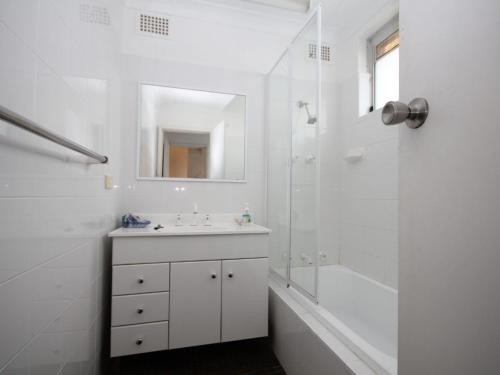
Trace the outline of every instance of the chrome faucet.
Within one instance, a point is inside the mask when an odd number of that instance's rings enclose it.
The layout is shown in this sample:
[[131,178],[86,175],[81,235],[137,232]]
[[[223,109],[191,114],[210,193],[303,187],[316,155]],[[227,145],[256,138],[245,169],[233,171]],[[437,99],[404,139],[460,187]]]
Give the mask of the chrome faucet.
[[176,223],[175,225],[177,226],[181,226],[183,225],[182,221],[181,216],[180,214],[177,214]]
[[213,225],[211,223],[211,219],[209,214],[206,214],[205,217],[204,222],[204,226],[209,226]]
[[198,214],[198,205],[195,201],[193,204],[193,210],[191,226],[195,226],[199,225]]

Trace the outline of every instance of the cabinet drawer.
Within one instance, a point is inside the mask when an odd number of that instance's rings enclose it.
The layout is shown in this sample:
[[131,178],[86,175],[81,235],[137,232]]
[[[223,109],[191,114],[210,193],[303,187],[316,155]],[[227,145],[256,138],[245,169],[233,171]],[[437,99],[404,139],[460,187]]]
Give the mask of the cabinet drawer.
[[142,353],[169,349],[168,348],[168,322],[161,322],[157,323],[151,323],[118,327],[113,327],[111,330],[111,357],[121,356]]
[[112,291],[113,295],[136,294],[143,293],[169,291],[169,273],[170,263],[159,263],[157,264],[128,265],[120,266],[113,266],[113,272]]
[[153,293],[134,295],[130,295],[116,296],[112,297],[112,325],[116,326],[151,322],[155,322],[168,320],[169,316],[169,292],[163,292],[161,293]]

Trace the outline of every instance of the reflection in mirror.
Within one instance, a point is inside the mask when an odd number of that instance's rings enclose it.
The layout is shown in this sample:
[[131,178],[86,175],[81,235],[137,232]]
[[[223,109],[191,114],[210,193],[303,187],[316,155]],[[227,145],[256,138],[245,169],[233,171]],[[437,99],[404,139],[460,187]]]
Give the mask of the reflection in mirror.
[[227,180],[243,180],[245,176],[245,134],[246,98],[242,95],[210,92],[153,85],[141,84],[139,88],[140,92],[140,101],[138,171],[138,178],[169,178]]

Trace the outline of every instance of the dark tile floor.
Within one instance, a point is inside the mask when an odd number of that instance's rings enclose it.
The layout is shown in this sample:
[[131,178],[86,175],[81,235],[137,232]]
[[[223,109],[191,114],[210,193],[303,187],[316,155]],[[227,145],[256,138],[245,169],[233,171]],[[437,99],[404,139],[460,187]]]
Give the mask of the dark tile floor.
[[124,357],[120,359],[119,370],[115,367],[115,371],[122,375],[286,375],[272,351],[268,339],[255,339],[235,342],[181,349]]

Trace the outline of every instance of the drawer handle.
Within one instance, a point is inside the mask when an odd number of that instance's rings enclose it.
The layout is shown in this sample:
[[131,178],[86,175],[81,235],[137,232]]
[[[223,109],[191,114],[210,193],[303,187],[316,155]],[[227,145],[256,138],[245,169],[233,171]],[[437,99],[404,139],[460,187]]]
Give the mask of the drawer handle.
[[138,280],[138,282],[139,284],[143,284],[144,282],[144,278],[143,277],[139,277]]
[[143,343],[143,339],[142,338],[138,338],[136,341],[136,345],[141,345]]
[[231,278],[233,278],[234,275],[231,271],[229,274],[228,272],[228,277]]
[[216,273],[212,273],[211,276],[212,279],[214,279],[218,276],[217,275]]
[[137,310],[137,312],[138,314],[142,314],[144,310],[142,307],[139,307]]

